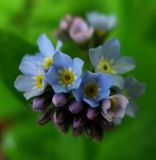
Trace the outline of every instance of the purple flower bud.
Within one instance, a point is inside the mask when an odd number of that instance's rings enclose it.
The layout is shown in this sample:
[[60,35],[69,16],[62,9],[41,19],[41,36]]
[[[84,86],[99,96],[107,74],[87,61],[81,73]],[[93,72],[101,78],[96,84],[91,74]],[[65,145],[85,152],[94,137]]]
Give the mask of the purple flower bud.
[[61,110],[56,110],[54,114],[53,115],[53,120],[54,124],[57,124],[55,125],[63,123],[65,117],[65,113]]
[[69,106],[69,111],[74,114],[76,114],[82,111],[83,107],[82,103],[77,101],[73,101]]
[[70,28],[69,33],[70,36],[75,42],[80,44],[81,43],[85,42],[89,40],[93,34],[93,28],[88,26],[87,24],[83,19],[79,18],[75,18],[73,21],[73,22]]
[[61,20],[60,25],[60,29],[64,31],[67,31],[70,27],[71,24],[73,20],[73,16],[69,15],[67,15]]
[[57,107],[61,107],[65,105],[67,103],[67,99],[65,95],[62,93],[58,93],[54,95],[52,99],[52,103]]
[[88,108],[87,113],[87,118],[90,120],[94,120],[98,115],[99,114],[98,109],[94,108]]
[[44,110],[50,103],[45,97],[38,97],[34,99],[32,103],[32,106],[33,110],[38,111]]
[[83,123],[82,117],[77,117],[79,118],[74,118],[73,123],[73,128],[78,128],[82,127]]
[[50,118],[52,114],[52,109],[48,109],[42,113],[38,121],[39,124],[42,125],[48,122],[49,122]]

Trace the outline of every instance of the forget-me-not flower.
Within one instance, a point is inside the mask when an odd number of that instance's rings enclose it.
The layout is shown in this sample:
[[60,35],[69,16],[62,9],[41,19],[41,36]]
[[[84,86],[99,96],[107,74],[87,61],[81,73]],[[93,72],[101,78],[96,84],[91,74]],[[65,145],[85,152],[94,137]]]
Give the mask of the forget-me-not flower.
[[102,73],[115,74],[113,75],[121,74],[125,73],[133,69],[134,69],[135,65],[134,59],[130,57],[120,57],[120,44],[118,40],[116,39],[112,39],[103,44],[103,46],[100,46],[96,48],[92,49],[89,50],[89,54],[92,65],[95,67],[96,72]]
[[24,57],[19,67],[20,71],[24,74],[18,76],[15,82],[15,88],[19,91],[24,92],[24,97],[27,99],[29,99],[35,96],[41,95],[43,93],[46,86],[45,77],[45,72],[42,66],[38,63],[39,61],[39,57],[35,55],[36,56],[32,56],[28,55]]
[[111,75],[95,73],[92,73],[88,71],[86,71],[82,79],[82,81],[80,87],[78,89],[73,91],[73,94],[77,101],[83,101],[90,105],[92,107],[97,107],[99,105],[99,101],[100,101],[105,98],[109,98],[108,97],[110,93],[110,88],[112,85],[112,77]]
[[53,58],[54,62],[52,66],[50,67],[48,73],[47,71],[46,78],[47,82],[51,85],[55,92],[56,93],[62,93],[60,92],[66,93],[70,91],[70,90],[77,89],[79,86],[81,82],[82,67],[83,67],[84,62],[79,58],[75,58],[73,59],[69,56],[63,53],[59,52],[55,54]]

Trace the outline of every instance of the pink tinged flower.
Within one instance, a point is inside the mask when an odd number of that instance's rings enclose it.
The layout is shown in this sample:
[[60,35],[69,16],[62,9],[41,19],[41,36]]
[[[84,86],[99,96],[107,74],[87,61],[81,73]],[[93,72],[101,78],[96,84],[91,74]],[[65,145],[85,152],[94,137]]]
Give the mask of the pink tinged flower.
[[69,29],[71,24],[73,20],[73,16],[69,15],[66,15],[60,22],[60,29],[64,31],[68,31],[68,29]]
[[88,25],[83,19],[79,18],[75,18],[73,21],[73,22],[69,31],[69,34],[72,39],[77,43],[82,43],[90,39],[93,34],[93,30],[94,32],[93,28],[88,26]]
[[115,122],[117,120],[121,120],[124,116],[126,112],[126,108],[129,102],[127,98],[121,95],[117,94],[117,95],[110,96],[109,99],[107,99],[102,102],[102,109],[101,113],[104,118],[110,122]]

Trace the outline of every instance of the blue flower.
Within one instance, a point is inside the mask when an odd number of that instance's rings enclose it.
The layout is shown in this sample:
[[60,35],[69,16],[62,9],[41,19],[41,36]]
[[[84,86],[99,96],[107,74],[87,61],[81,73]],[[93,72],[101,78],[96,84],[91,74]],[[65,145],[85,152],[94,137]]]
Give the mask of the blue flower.
[[79,86],[81,82],[82,67],[84,63],[81,59],[77,58],[74,58],[73,60],[67,55],[63,53],[59,52],[55,54],[53,58],[54,62],[52,66],[50,67],[48,73],[47,71],[46,78],[47,82],[51,85],[55,92],[56,93],[62,93],[60,92],[66,93],[73,89],[77,89]]
[[40,62],[42,66],[43,66],[45,70],[48,70],[49,68],[53,63],[53,57],[56,52],[60,51],[60,50],[62,46],[62,42],[60,41],[57,42],[57,45],[55,50],[54,47],[50,40],[49,40],[45,34],[41,34],[37,41],[38,46],[39,48],[39,52],[38,56],[40,57]]
[[19,91],[24,92],[24,96],[27,100],[35,96],[41,95],[43,93],[46,86],[45,77],[44,78],[45,72],[42,66],[40,66],[39,62],[38,64],[39,60],[39,56],[30,56],[28,55],[24,57],[19,67],[20,71],[24,74],[23,75],[19,75],[16,80],[14,86],[15,84],[15,88]]
[[127,112],[126,110],[127,115],[132,116],[130,117],[134,117],[136,114],[138,110],[136,105],[135,102],[136,98],[138,98],[138,97],[143,95],[145,92],[145,84],[141,83],[133,77],[132,76],[128,77],[125,81],[124,86],[122,90],[122,94],[127,97],[130,102],[127,108]]
[[107,73],[115,75],[120,74],[126,73],[127,72],[133,69],[134,69],[135,65],[134,59],[130,57],[120,57],[120,44],[118,40],[117,39],[113,39],[108,41],[102,46],[100,46],[94,49],[90,49],[89,52],[90,59],[92,64],[95,68],[96,72],[103,73]]
[[82,81],[80,87],[76,90],[73,91],[73,94],[77,101],[82,101],[82,100],[88,104],[92,107],[97,107],[99,105],[99,101],[101,101],[103,99],[108,97],[110,93],[110,88],[112,85],[112,77],[111,75],[95,73],[92,73],[88,71],[86,71],[82,79]]
[[111,30],[115,27],[117,22],[116,21],[116,17],[112,15],[111,16],[107,16],[96,12],[90,12],[92,13],[88,13],[86,17],[87,17],[87,20],[90,25],[95,29],[97,30],[101,30],[106,32]]

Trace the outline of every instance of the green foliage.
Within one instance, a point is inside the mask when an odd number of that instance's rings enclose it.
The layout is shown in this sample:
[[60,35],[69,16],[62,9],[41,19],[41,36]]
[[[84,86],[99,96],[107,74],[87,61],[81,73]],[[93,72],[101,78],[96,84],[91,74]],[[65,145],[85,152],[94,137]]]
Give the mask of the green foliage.
[[[54,159],[61,160],[65,159],[70,160],[104,160],[102,159],[111,160],[118,159],[122,160],[129,159],[146,159],[155,160],[156,156],[155,152],[156,146],[156,130],[155,123],[156,121],[155,83],[156,53],[155,55],[156,48],[155,44],[156,38],[156,14],[155,10],[156,0],[133,0],[129,1],[121,0],[101,0],[97,1],[91,0],[78,0],[80,1],[66,0],[10,0],[6,1],[0,1],[0,76],[0,119],[9,119],[11,122],[9,129],[5,131],[3,138],[3,150],[9,160],[44,160]],[[136,59],[137,67],[133,73],[139,80],[145,82],[147,86],[147,91],[143,98],[138,101],[140,112],[138,116],[134,119],[126,118],[121,126],[116,127],[113,131],[106,134],[102,142],[89,141],[86,137],[74,138],[71,132],[64,136],[50,124],[43,126],[38,126],[36,123],[37,115],[31,111],[29,106],[21,95],[14,88],[14,80],[19,73],[18,68],[20,62],[23,56],[27,53],[37,53],[36,39],[40,33],[45,32],[53,41],[52,32],[58,25],[60,19],[67,13],[71,13],[84,16],[89,10],[97,10],[106,13],[113,13],[117,15],[119,23],[118,27],[111,35],[111,37],[118,37],[121,42],[121,50],[122,54],[132,56]],[[88,55],[83,53],[73,44],[65,43],[63,50],[74,57],[79,56],[85,59]],[[89,67],[89,62],[86,62],[86,67]]]

